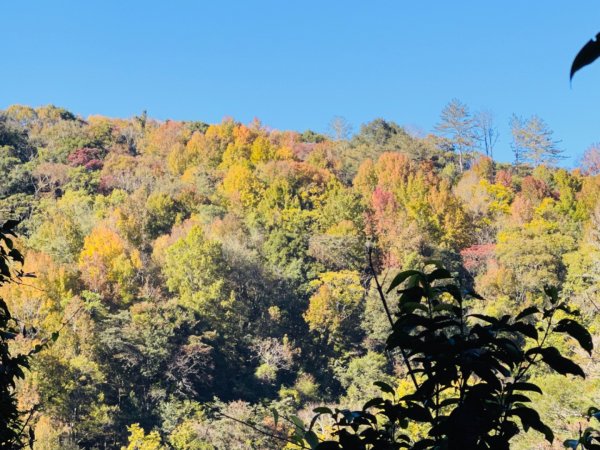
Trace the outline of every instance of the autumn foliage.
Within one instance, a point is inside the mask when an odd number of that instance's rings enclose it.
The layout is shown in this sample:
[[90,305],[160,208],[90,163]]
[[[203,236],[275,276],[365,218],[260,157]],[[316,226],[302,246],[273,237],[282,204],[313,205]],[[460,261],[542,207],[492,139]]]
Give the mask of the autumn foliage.
[[[272,130],[257,120],[245,125],[228,117],[220,123],[155,120],[144,114],[123,120],[97,116],[83,118],[61,108],[14,106],[0,113],[0,210],[7,218],[20,218],[18,247],[26,257],[26,270],[38,274],[24,285],[3,285],[1,295],[26,333],[11,345],[29,349],[62,328],[54,345],[39,352],[14,393],[23,405],[40,405],[31,419],[39,449],[105,448],[260,449],[298,448],[288,441],[301,423],[311,422],[313,404],[359,405],[376,392],[373,381],[384,380],[397,395],[406,394],[411,382],[398,354],[385,351],[390,324],[378,298],[374,275],[386,286],[399,270],[427,271],[432,260],[448,269],[461,292],[477,291],[487,300],[465,302],[466,313],[499,317],[527,307],[543,307],[545,283],[561,287],[561,299],[581,311],[582,321],[595,333],[598,328],[595,305],[600,304],[600,208],[600,178],[595,167],[596,149],[587,151],[580,171],[557,168],[560,152],[544,123],[527,119],[515,122],[517,140],[512,147],[524,157],[512,164],[493,160],[493,131],[488,120],[456,101],[444,111],[437,132],[417,137],[393,122],[377,118],[346,137],[342,120],[334,137],[311,131]],[[542,369],[530,373],[547,395],[530,399],[560,440],[572,435],[591,392],[600,387],[595,361],[566,342],[559,348],[591,374],[585,380],[557,379]],[[514,448],[535,448],[541,437],[535,431],[515,437]],[[332,422],[318,418],[319,438],[330,436]],[[548,400],[569,391],[574,399],[553,404]],[[416,425],[407,430],[416,436],[423,431]],[[367,249],[373,254],[372,268],[367,261]],[[255,423],[251,429],[238,421]],[[276,420],[271,409],[282,412]]]

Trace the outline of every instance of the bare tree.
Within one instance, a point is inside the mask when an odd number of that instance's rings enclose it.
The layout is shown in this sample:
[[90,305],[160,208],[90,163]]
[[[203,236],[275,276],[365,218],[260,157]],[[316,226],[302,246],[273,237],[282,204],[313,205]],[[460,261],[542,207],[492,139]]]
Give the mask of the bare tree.
[[285,369],[289,369],[292,365],[294,355],[294,351],[289,344],[286,338],[281,342],[274,338],[265,338],[256,342],[252,347],[257,357],[263,364],[267,364],[277,370]]
[[580,163],[581,168],[584,174],[588,175],[593,176],[600,174],[600,143],[595,143],[586,149]]
[[493,159],[493,151],[498,139],[498,130],[494,121],[494,116],[492,112],[487,110],[482,110],[475,114],[474,120],[475,134],[485,155]]
[[349,139],[352,133],[352,126],[344,117],[340,116],[335,116],[330,122],[328,126],[328,133],[332,139],[336,141],[347,140]]

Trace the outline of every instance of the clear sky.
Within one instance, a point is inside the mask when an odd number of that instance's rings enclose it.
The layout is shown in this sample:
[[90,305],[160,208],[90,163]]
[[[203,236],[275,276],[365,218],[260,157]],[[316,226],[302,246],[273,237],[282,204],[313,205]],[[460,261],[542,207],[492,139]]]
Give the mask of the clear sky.
[[17,102],[34,106],[53,103],[83,116],[98,114],[125,118],[146,110],[151,117],[218,122],[226,115],[246,123],[257,117],[273,128],[325,131],[333,116],[344,116],[357,130],[361,123],[380,117],[431,132],[444,105],[455,96],[475,110],[485,108],[494,112],[501,132],[497,155],[504,160],[510,159],[508,119],[512,112],[525,116],[536,113],[549,124],[573,163],[589,144],[600,141],[600,61],[577,74],[571,89],[567,75],[574,56],[583,44],[600,30],[600,1],[468,1],[386,0],[303,1],[283,0],[177,1],[99,0],[48,1],[13,0],[0,3],[1,34],[0,109]]

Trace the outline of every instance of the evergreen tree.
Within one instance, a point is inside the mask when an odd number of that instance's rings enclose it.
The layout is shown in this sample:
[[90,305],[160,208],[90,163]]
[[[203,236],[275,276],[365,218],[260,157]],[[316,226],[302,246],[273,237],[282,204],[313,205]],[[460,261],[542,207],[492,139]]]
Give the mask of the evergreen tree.
[[553,138],[553,132],[541,118],[535,115],[526,120],[513,114],[510,120],[511,131],[513,140],[511,145],[515,156],[515,165],[519,165],[525,163],[530,163],[535,166],[543,164],[550,165],[555,165],[562,157],[563,150],[558,147],[559,142]]
[[460,171],[462,172],[470,153],[475,149],[476,135],[475,126],[476,124],[469,110],[468,106],[457,99],[452,99],[441,112],[440,121],[434,129],[449,140],[451,148],[457,152],[459,156],[459,163]]

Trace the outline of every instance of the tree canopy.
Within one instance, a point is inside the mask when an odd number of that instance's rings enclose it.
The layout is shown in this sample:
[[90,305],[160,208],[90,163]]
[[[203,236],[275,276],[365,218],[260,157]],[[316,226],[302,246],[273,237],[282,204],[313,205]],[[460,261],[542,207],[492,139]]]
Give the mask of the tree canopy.
[[[37,275],[0,286],[9,315],[4,314],[4,348],[12,358],[37,350],[6,398],[17,420],[28,419],[39,449],[150,448],[200,449],[302,448],[315,404],[338,410],[361,408],[368,399],[379,396],[378,379],[391,388],[376,405],[407,409],[401,397],[414,394],[414,384],[399,348],[389,343],[390,324],[377,287],[387,291],[396,272],[413,271],[415,287],[447,290],[421,295],[410,318],[425,321],[432,301],[432,318],[465,319],[465,329],[439,327],[426,335],[435,340],[449,333],[481,339],[474,330],[501,330],[518,322],[527,327],[508,337],[518,343],[514,356],[540,346],[536,359],[556,357],[552,347],[590,374],[584,381],[558,375],[542,364],[528,369],[526,382],[538,385],[545,396],[532,392],[528,404],[541,416],[510,440],[512,448],[530,449],[543,440],[541,421],[553,430],[557,442],[576,437],[582,411],[597,403],[597,365],[577,341],[554,338],[547,344],[534,343],[524,331],[546,325],[543,308],[551,308],[544,284],[558,286],[558,303],[582,314],[573,319],[560,309],[552,323],[571,318],[596,333],[600,273],[597,265],[599,181],[592,148],[578,169],[561,169],[547,147],[524,147],[556,141],[547,125],[533,129],[547,138],[519,141],[524,156],[515,165],[493,161],[494,121],[457,100],[442,114],[440,130],[421,137],[382,117],[365,124],[352,136],[344,119],[332,122],[332,135],[271,129],[257,120],[246,125],[229,118],[219,123],[159,121],[145,114],[123,120],[97,116],[84,118],[57,107],[12,106],[0,113],[0,163],[7,174],[0,183],[0,212],[19,236],[0,248],[16,257],[7,268]],[[319,441],[331,440],[336,418],[321,413],[312,426]],[[411,419],[405,431],[413,443],[425,438],[430,422]],[[452,277],[421,284],[417,281],[432,275],[435,267],[444,267]],[[501,321],[534,306],[541,312],[522,319]],[[434,385],[467,379],[469,388],[480,389],[474,379],[459,376]],[[496,366],[494,379],[509,383],[505,370]],[[391,313],[399,312],[399,296],[389,297]],[[413,373],[420,387],[425,373]],[[467,292],[478,292],[485,300],[473,299]],[[464,301],[458,314],[455,294]],[[416,347],[410,359],[424,357]],[[478,378],[491,375],[477,367]]]

